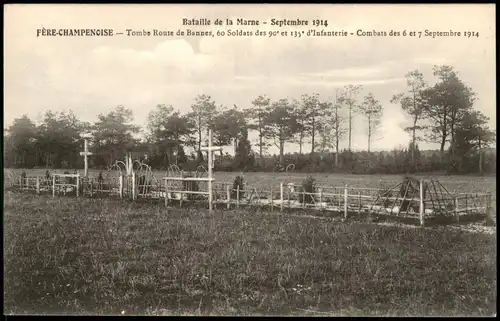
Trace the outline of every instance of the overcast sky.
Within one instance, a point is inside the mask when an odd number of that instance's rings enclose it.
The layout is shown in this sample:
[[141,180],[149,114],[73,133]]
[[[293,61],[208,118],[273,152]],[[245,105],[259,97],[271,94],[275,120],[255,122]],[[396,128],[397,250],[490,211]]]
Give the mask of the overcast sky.
[[[477,108],[491,118],[491,127],[496,128],[495,79],[495,5],[303,5],[93,5],[30,5],[5,5],[4,52],[4,126],[9,126],[16,117],[26,114],[34,120],[40,120],[47,109],[58,111],[72,109],[82,120],[95,121],[98,113],[107,113],[119,104],[133,110],[136,124],[145,125],[148,113],[158,104],[170,104],[184,112],[188,111],[197,94],[208,94],[219,104],[247,108],[258,94],[267,94],[271,99],[298,98],[305,93],[319,93],[324,100],[333,97],[336,89],[348,84],[363,85],[361,97],[370,92],[383,104],[384,114],[379,140],[372,143],[372,149],[388,149],[408,144],[409,137],[402,129],[407,121],[399,106],[389,103],[392,95],[406,90],[405,73],[417,68],[433,83],[432,66],[436,64],[449,64],[457,70],[462,80],[478,94]],[[479,37],[383,37],[273,37],[128,37],[124,35],[111,37],[37,37],[37,28],[113,28],[115,33],[130,30],[167,30],[189,29],[200,30],[308,30],[312,27],[227,26],[182,27],[182,18],[234,19],[241,18],[268,21],[272,19],[324,19],[329,21],[325,31],[345,31],[356,34],[357,30],[372,31],[445,31],[478,31]],[[353,148],[366,150],[367,142],[363,118],[357,117],[353,134]],[[434,147],[424,143],[423,148]],[[347,140],[340,146],[347,147]],[[289,152],[294,146],[287,146]]]

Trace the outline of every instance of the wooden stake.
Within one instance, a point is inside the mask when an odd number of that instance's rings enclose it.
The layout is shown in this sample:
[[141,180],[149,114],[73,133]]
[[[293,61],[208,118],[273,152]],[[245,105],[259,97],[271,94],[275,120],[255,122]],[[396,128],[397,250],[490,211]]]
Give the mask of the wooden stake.
[[[180,193],[180,198],[179,205],[182,209],[183,202],[183,198],[184,194],[183,192],[185,184],[188,188],[189,189],[191,183],[188,181],[186,181],[182,180],[182,187]],[[184,176],[184,172],[182,169],[181,173],[181,177],[183,180]],[[210,184],[209,186],[209,192],[210,190]],[[184,183],[187,182],[187,184]]]
[[119,178],[119,196],[122,200],[124,193],[124,179],[123,175],[120,175]]
[[465,213],[467,216],[468,212],[468,195],[466,192],[465,197]]
[[132,177],[132,198],[135,202],[136,198],[136,187],[135,176],[135,172],[132,172],[131,179]]
[[231,196],[231,192],[229,184],[227,184],[226,187],[226,192],[227,206],[228,211],[230,208]]
[[78,173],[78,176],[76,178],[76,196],[77,198],[79,197],[80,181],[80,177]]
[[237,208],[239,208],[240,194],[240,187],[238,184],[237,189],[237,195],[236,204]]
[[168,207],[168,177],[165,177],[165,199],[164,204],[165,202],[165,207]]
[[321,210],[323,207],[322,203],[323,199],[323,189],[321,188],[319,188],[319,206]]
[[419,182],[420,187],[419,190],[420,194],[419,199],[419,215],[420,225],[423,226],[424,224],[424,215],[425,211],[424,204],[424,186],[422,178]]
[[347,219],[348,211],[348,186],[346,183],[344,190],[344,219]]
[[284,192],[283,189],[283,182],[281,182],[280,185],[280,211],[283,211],[283,204],[284,200],[283,193]]
[[271,184],[270,191],[270,199],[269,197],[270,201],[271,210],[272,212],[274,208],[273,205],[273,193],[272,186]]
[[489,225],[492,221],[493,223],[492,210],[492,197],[491,193],[488,193],[486,196],[486,210],[487,222]]

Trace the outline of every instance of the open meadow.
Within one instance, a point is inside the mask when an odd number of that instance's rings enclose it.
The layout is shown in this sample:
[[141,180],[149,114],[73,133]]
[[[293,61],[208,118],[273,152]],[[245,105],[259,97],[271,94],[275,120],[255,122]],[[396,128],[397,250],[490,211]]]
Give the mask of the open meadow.
[[[231,315],[443,315],[491,316],[496,313],[496,236],[450,229],[397,227],[358,222],[340,222],[302,217],[263,213],[258,211],[215,211],[211,216],[206,210],[165,208],[162,204],[142,204],[118,200],[39,196],[7,192],[4,196],[4,305],[6,314],[45,313],[72,314]],[[247,174],[258,181],[257,174]]]

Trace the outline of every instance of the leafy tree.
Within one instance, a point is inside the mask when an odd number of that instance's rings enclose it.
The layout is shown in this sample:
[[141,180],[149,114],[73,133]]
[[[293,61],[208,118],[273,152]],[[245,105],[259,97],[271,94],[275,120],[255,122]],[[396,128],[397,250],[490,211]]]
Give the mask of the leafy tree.
[[[459,157],[462,163],[466,161],[464,159],[472,154],[479,154],[479,172],[483,173],[483,149],[491,145],[495,140],[495,133],[486,126],[490,118],[487,117],[479,111],[474,110],[467,113],[464,117],[458,128],[456,128],[455,138],[456,142],[456,153]],[[467,171],[473,170],[471,168],[461,169]]]
[[249,129],[256,130],[258,133],[258,141],[259,155],[261,166],[264,164],[263,155],[263,151],[267,148],[266,137],[269,136],[267,131],[266,122],[270,105],[270,99],[264,95],[258,97],[252,101],[253,108],[247,109],[246,112],[249,118],[249,123],[248,125]]
[[305,138],[307,133],[306,132],[307,127],[306,123],[307,113],[305,106],[295,99],[293,99],[292,101],[293,111],[294,109],[294,114],[297,119],[298,127],[297,126],[297,131],[298,137],[296,142],[299,144],[299,154],[302,154],[303,150],[304,138]]
[[83,147],[82,135],[86,124],[80,122],[71,110],[67,112],[55,113],[49,110],[45,113],[44,120],[40,127],[37,141],[38,153],[44,160],[46,166],[54,166],[58,168],[65,167],[74,167],[81,163],[78,153]]
[[456,148],[455,135],[457,127],[471,109],[475,101],[475,93],[460,80],[456,72],[449,66],[434,66],[434,75],[438,77],[439,81],[433,87],[429,88],[423,92],[425,116],[430,120],[429,124],[430,132],[427,137],[432,141],[440,142],[440,150],[441,162],[443,159],[446,142],[450,140],[451,155],[454,156]]
[[131,124],[133,120],[133,114],[132,110],[128,109],[121,105],[120,105],[106,115],[100,114],[98,116],[98,121],[94,123],[93,132],[96,153],[101,160],[101,164],[112,164],[118,159],[124,156],[125,153],[133,149],[137,141],[133,135],[139,133],[139,127]]
[[192,131],[193,125],[189,118],[180,114],[178,111],[174,111],[173,106],[161,105],[157,105],[156,109],[149,114],[148,119],[148,128],[150,132],[150,137],[149,142],[156,147],[155,153],[161,155],[162,155],[164,168],[165,167],[171,164],[181,164],[187,161],[183,146],[189,144]]
[[[421,72],[417,70],[413,70],[406,74],[407,86],[409,87],[408,94],[403,93],[393,96],[391,103],[400,103],[401,107],[407,114],[411,116],[412,121],[411,126],[405,127],[405,131],[410,132],[412,137],[411,142],[411,146],[416,146],[417,140],[417,131],[424,128],[418,124],[419,120],[423,117],[424,109],[423,99],[422,95],[427,85]],[[412,147],[410,151],[412,164],[415,164],[415,153],[416,149]]]
[[266,130],[273,139],[275,144],[279,149],[279,161],[282,165],[284,162],[284,151],[285,143],[291,139],[296,133],[298,128],[299,128],[296,115],[294,113],[293,107],[287,99],[280,99],[279,101],[272,103],[268,110],[266,120],[265,118],[264,125],[266,126]]
[[[325,114],[325,109],[327,105],[320,102],[318,93],[311,95],[302,95],[303,112],[303,116],[305,120],[303,124],[306,130],[309,134],[311,139],[311,154],[314,154],[316,145],[316,137],[321,128],[320,124],[320,120]],[[295,130],[299,130],[298,126]]]
[[13,151],[14,165],[16,166],[20,165],[24,167],[29,166],[29,157],[35,150],[35,143],[37,135],[37,129],[34,123],[27,115],[23,115],[22,117],[15,119],[12,125],[7,129],[8,137],[8,144],[12,147]]
[[379,101],[375,99],[372,93],[369,93],[364,99],[363,103],[359,108],[360,113],[367,118],[367,123],[368,145],[368,152],[370,152],[371,142],[373,136],[376,132],[380,123],[380,119],[382,115],[382,106]]
[[345,93],[340,91],[341,90],[336,90],[335,101],[329,105],[330,110],[326,119],[325,125],[329,130],[326,132],[331,135],[332,139],[332,144],[335,149],[335,167],[337,168],[339,165],[339,147],[340,141],[348,131],[344,125],[345,121],[345,117],[343,117],[341,112],[342,104],[345,100]]
[[348,85],[344,87],[345,93],[343,101],[348,107],[348,150],[351,151],[352,124],[353,119],[354,115],[357,110],[356,106],[357,106],[356,96],[359,94],[362,89],[361,85],[356,86],[352,85]]
[[[236,152],[238,141],[242,136],[242,131],[246,126],[245,116],[243,112],[239,111],[236,107],[230,109],[224,110],[218,115],[214,118],[213,123],[215,143],[216,146],[224,146],[228,145],[233,144],[235,153]],[[223,154],[221,149],[220,153],[222,158]]]
[[202,141],[202,137],[204,130],[206,133],[206,137],[208,140],[208,133],[209,129],[213,127],[213,118],[216,117],[217,108],[215,103],[209,95],[203,95],[198,95],[195,99],[195,103],[191,106],[192,112],[188,114],[188,118],[192,119],[195,127],[195,131],[197,134],[197,153],[198,157],[201,157],[200,161],[202,161],[201,145]]

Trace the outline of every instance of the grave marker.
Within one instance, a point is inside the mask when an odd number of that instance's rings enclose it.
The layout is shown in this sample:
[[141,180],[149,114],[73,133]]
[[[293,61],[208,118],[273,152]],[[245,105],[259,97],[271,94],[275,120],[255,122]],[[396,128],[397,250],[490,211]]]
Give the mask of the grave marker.
[[222,150],[222,148],[220,147],[216,147],[212,146],[212,131],[210,128],[209,132],[209,136],[208,145],[209,146],[203,147],[200,149],[208,152],[208,181],[209,203],[209,211],[212,212],[212,200],[213,196],[212,189],[212,179],[213,159],[213,152]]
[[84,151],[82,152],[80,152],[80,156],[84,156],[84,177],[88,177],[88,156],[94,155],[93,154],[93,153],[88,151],[88,141],[85,137],[84,142]]

